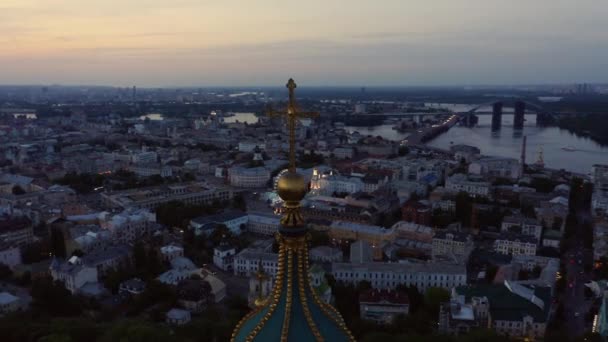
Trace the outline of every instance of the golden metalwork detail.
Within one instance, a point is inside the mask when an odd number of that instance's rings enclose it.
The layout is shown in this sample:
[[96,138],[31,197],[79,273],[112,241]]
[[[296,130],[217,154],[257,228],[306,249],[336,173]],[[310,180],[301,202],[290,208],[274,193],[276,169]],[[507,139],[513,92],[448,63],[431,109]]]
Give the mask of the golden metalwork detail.
[[[348,328],[339,312],[332,306],[320,300],[309,281],[308,286],[314,301],[320,307],[324,314],[334,321],[343,332],[347,335],[348,339],[352,342],[357,342],[351,332]],[[306,255],[304,259],[306,269],[309,269],[309,262],[308,251],[306,248],[305,253]]]
[[287,255],[287,283],[286,302],[282,328],[281,335],[281,341],[285,342],[288,340],[290,320],[292,307],[292,303],[293,293],[292,289],[293,277],[294,270],[293,269],[293,251],[288,248]]
[[[320,300],[317,295],[308,278],[309,263],[308,252],[308,243],[309,235],[287,234],[278,233],[276,237],[279,244],[278,267],[272,295],[258,308],[247,315],[237,324],[231,338],[233,342],[246,321],[266,308],[268,309],[257,324],[247,336],[244,341],[252,342],[275,312],[281,300],[281,294],[284,286],[286,287],[285,310],[281,334],[281,341],[287,341],[292,310],[294,274],[297,278],[298,293],[306,321],[316,341],[323,342],[323,337],[315,323],[307,296],[308,290],[312,297],[312,302],[318,306],[325,316],[332,320],[347,337],[350,342],[355,340],[338,311],[332,306]],[[299,118],[316,117],[318,113],[298,112],[295,100],[295,82],[291,78],[286,86],[289,90],[289,102],[286,112],[269,112],[271,116],[282,115],[286,116],[289,132],[289,171],[280,177],[277,186],[277,192],[284,202],[284,215],[281,219],[281,227],[304,228],[304,220],[300,212],[300,202],[306,194],[307,186],[304,177],[296,173],[295,136],[296,123]],[[293,259],[294,253],[297,258],[297,270]],[[294,229],[294,233],[300,231]]]
[[[262,329],[270,318],[276,309],[280,300],[280,297],[283,285],[283,271],[285,268],[284,262],[285,250],[284,246],[280,246],[278,259],[279,261],[275,287],[273,290],[272,300],[269,305],[269,309],[264,316],[256,326],[249,334],[246,339],[247,342],[252,342],[257,335]],[[238,329],[234,330],[238,332]]]
[[295,99],[295,90],[297,86],[294,80],[291,77],[286,85],[289,91],[289,100],[287,110],[282,112],[277,112],[270,110],[268,113],[269,116],[287,116],[287,121],[289,133],[289,141],[290,145],[289,156],[289,171],[294,173],[296,172],[295,141],[295,135],[296,123],[299,118],[311,118],[318,117],[320,113],[314,112],[304,112],[298,111]]
[[303,259],[307,253],[302,249],[298,249],[298,273],[299,293],[300,299],[304,314],[310,329],[318,342],[323,342],[324,340],[317,327],[315,323],[309,308],[306,293],[306,286],[304,282],[307,281],[308,283],[308,274],[305,274],[305,269]]

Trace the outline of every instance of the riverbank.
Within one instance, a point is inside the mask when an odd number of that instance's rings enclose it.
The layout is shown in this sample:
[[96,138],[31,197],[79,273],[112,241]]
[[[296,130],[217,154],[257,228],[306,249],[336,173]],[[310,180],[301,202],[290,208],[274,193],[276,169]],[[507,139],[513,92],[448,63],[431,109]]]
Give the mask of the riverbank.
[[434,125],[430,127],[423,127],[409,135],[408,138],[402,141],[402,145],[407,145],[411,146],[416,145],[420,145],[432,140],[442,134],[446,132],[453,126],[458,122],[458,116],[453,114],[450,118],[438,125]]

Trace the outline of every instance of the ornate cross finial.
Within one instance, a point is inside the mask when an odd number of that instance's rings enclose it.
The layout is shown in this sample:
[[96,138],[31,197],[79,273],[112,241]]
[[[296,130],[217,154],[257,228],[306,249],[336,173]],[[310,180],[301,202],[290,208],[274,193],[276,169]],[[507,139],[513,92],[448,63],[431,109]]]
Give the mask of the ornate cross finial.
[[286,116],[289,130],[289,171],[296,173],[295,138],[296,121],[301,118],[314,118],[320,115],[316,112],[298,112],[295,100],[295,89],[297,86],[294,80],[291,77],[286,85],[289,91],[289,103],[286,111],[280,112],[276,112],[271,110],[267,111],[269,116]]

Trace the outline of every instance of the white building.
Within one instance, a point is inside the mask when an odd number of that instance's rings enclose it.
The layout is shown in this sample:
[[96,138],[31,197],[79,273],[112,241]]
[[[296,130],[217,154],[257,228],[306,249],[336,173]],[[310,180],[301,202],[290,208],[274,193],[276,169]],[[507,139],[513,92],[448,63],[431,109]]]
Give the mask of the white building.
[[251,188],[262,188],[267,186],[267,184],[271,177],[270,171],[264,167],[254,167],[250,168],[246,167],[242,167],[233,167],[229,169],[229,181],[231,185],[236,187]]
[[53,260],[50,267],[50,272],[53,280],[63,282],[65,288],[73,294],[77,294],[83,286],[88,283],[96,283],[98,280],[98,274],[97,269],[86,265],[76,258],[75,260],[61,263],[56,259]]
[[510,255],[536,255],[538,240],[531,236],[505,232],[502,232],[499,237],[495,240],[494,244],[494,248],[496,252],[503,254]]
[[520,168],[519,161],[513,158],[493,157],[483,157],[472,162],[469,166],[468,172],[471,174],[495,177],[497,177],[516,179],[520,177]]
[[420,263],[395,263],[369,262],[367,263],[336,263],[332,264],[332,273],[336,280],[356,285],[363,280],[370,282],[373,288],[382,289],[395,289],[397,285],[403,284],[407,286],[416,286],[419,291],[424,291],[431,287],[439,287],[449,289],[466,284],[466,268],[464,264],[452,264],[436,262]]
[[100,216],[100,225],[103,229],[107,229],[111,234],[111,239],[116,242],[121,243],[131,243],[136,241],[143,237],[148,236],[155,231],[159,227],[156,223],[156,214],[144,209],[137,210],[135,209],[129,209],[117,214],[113,215],[107,212],[102,213]]
[[180,257],[184,257],[184,251],[183,247],[174,245],[167,245],[160,248],[160,252],[162,256],[163,260],[170,262],[174,259]]
[[264,235],[268,235],[273,236],[278,230],[280,226],[280,217],[276,215],[271,214],[255,213],[249,213],[248,216],[247,228],[248,232]]
[[278,268],[278,255],[274,253],[262,252],[262,251],[246,248],[234,256],[234,274],[237,275],[250,277],[249,276],[258,271],[260,263],[267,274],[274,278]]
[[313,172],[313,176],[311,180],[311,189],[314,193],[324,195],[331,195],[334,193],[345,193],[350,194],[363,191],[365,185],[361,178],[357,177],[350,177],[329,173],[320,173],[315,169]]
[[446,179],[445,185],[445,189],[452,192],[464,192],[468,193],[471,197],[484,196],[486,197],[490,195],[491,183],[467,177],[466,175],[462,174],[456,174]]
[[236,253],[236,249],[226,244],[219,244],[221,245],[214,248],[213,262],[215,266],[224,271],[232,271],[234,264],[234,257]]

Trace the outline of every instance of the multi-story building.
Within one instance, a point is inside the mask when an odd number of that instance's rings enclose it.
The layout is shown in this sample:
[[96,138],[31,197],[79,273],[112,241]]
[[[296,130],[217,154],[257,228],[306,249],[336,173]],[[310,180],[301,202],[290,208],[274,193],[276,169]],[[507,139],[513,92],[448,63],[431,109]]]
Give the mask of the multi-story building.
[[608,214],[608,164],[595,164],[592,168],[592,181],[594,185],[594,191],[592,199],[592,206],[594,210]]
[[254,167],[250,168],[246,167],[242,167],[233,167],[228,170],[228,176],[230,185],[237,187],[248,188],[262,188],[266,187],[271,177],[270,171],[264,167]]
[[351,177],[330,173],[324,173],[322,174],[313,175],[311,182],[311,189],[315,194],[330,195],[337,193],[342,193],[351,194],[362,191],[366,187],[362,179],[358,177]]
[[492,177],[496,177],[516,179],[520,177],[520,165],[518,160],[513,158],[493,157],[483,157],[474,161],[469,165],[468,172],[471,174],[487,176]]
[[73,294],[78,293],[82,287],[88,283],[96,283],[98,280],[98,273],[96,267],[86,265],[80,260],[77,257],[74,261],[60,262],[56,259],[54,259],[50,266],[50,272],[53,280],[62,282],[65,288]]
[[540,241],[543,229],[542,225],[536,219],[523,216],[524,215],[519,215],[515,216],[505,216],[501,225],[501,231],[516,232],[521,234],[535,237],[539,241]]
[[433,238],[432,255],[452,255],[461,256],[468,255],[473,248],[473,242],[470,234],[464,232],[452,231],[445,231],[441,230],[436,232]]
[[433,287],[439,287],[447,289],[466,284],[466,268],[464,264],[454,263],[433,262],[421,263],[397,263],[370,262],[366,263],[332,263],[332,273],[336,280],[341,281],[346,283],[357,284],[362,281],[369,281],[373,288],[384,289],[394,289],[401,284],[408,286],[415,286],[421,291],[426,291],[426,289]]
[[2,216],[0,219],[0,242],[4,242],[8,244],[22,246],[33,242],[33,225],[31,220],[24,216]]
[[402,207],[402,217],[403,221],[412,222],[416,223],[421,225],[430,226],[431,222],[431,207],[418,201],[412,200],[407,200]]
[[537,248],[538,244],[538,240],[531,236],[508,232],[502,232],[497,238],[494,243],[494,250],[499,253],[509,255],[536,255]]
[[380,324],[392,324],[399,315],[409,315],[409,299],[406,292],[398,291],[392,291],[384,289],[369,289],[359,295],[359,299],[360,315],[361,319],[370,320]]
[[102,228],[110,232],[111,238],[114,242],[129,244],[134,242],[142,238],[150,235],[160,227],[156,222],[156,217],[155,213],[142,209],[138,210],[134,209],[129,209],[113,215],[107,212],[102,213],[99,218],[99,223]]
[[105,205],[112,208],[139,208],[154,209],[160,205],[175,201],[193,205],[202,204],[209,204],[215,201],[221,202],[231,200],[233,196],[232,192],[229,188],[216,187],[212,187],[201,182],[168,185],[106,193],[100,194]]
[[341,249],[327,246],[318,246],[310,249],[309,254],[310,260],[314,262],[339,262],[343,260],[343,254]]
[[487,197],[490,195],[491,183],[472,177],[467,177],[467,175],[461,174],[456,174],[446,179],[445,187],[447,191],[454,192],[465,192],[474,197],[483,196]]
[[245,276],[250,277],[253,273],[257,272],[260,265],[260,263],[266,273],[267,274],[274,278],[278,268],[278,258],[277,254],[246,248],[234,256],[234,264],[233,269],[235,275]]
[[131,248],[126,245],[115,245],[110,247],[88,253],[81,258],[81,261],[73,260],[72,263],[79,263],[96,269],[98,277],[107,274],[110,270],[115,270],[122,267],[126,267],[130,262],[131,258]]
[[224,271],[232,271],[234,264],[234,258],[236,253],[236,249],[228,244],[223,243],[218,246],[214,248],[213,262],[215,266]]
[[271,214],[257,213],[249,213],[248,215],[247,230],[248,232],[257,234],[275,236],[273,235],[277,232],[280,225],[280,217],[276,215]]

